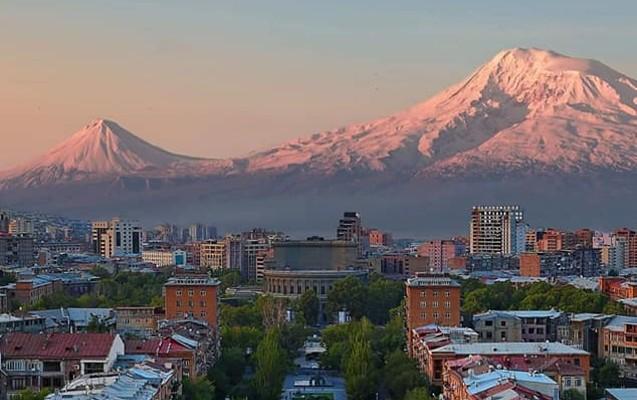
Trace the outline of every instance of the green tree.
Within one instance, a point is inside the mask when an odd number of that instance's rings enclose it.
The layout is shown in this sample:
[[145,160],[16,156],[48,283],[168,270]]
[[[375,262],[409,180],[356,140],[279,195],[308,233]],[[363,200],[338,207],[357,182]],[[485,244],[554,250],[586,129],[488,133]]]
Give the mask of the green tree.
[[429,393],[426,387],[418,387],[407,392],[407,393],[404,398],[404,400],[432,400],[432,396]]
[[261,400],[275,400],[279,399],[286,370],[287,364],[286,354],[280,343],[280,336],[277,329],[270,329],[258,346],[255,355],[256,371],[253,380],[254,389]]
[[44,400],[49,393],[50,395],[50,391],[46,389],[37,392],[27,389],[19,392],[17,396],[12,398],[19,400]]
[[192,381],[187,378],[183,379],[183,394],[182,396],[184,400],[215,400],[215,389],[212,383],[206,378],[199,378],[193,381]]
[[305,291],[298,301],[299,308],[303,314],[305,321],[308,325],[314,325],[318,322],[319,312],[319,300],[316,294],[313,289],[310,289]]
[[374,275],[367,289],[366,315],[374,324],[385,325],[390,318],[390,310],[400,305],[404,297],[405,291],[403,282],[398,281],[394,281],[386,279],[379,275]]
[[361,280],[355,277],[350,276],[334,283],[334,284],[328,295],[327,300],[326,308],[329,314],[334,315],[338,312],[344,309],[348,311],[353,319],[359,319],[363,317],[367,309],[367,288]]
[[620,378],[620,370],[619,366],[615,363],[609,360],[599,360],[597,365],[593,369],[592,379],[599,387],[604,388],[618,387],[621,383]]
[[374,357],[369,339],[366,336],[366,326],[362,325],[355,330],[353,338],[351,340],[351,348],[348,356],[345,361],[344,373],[348,395],[349,398],[356,400],[365,400],[371,398],[376,393],[377,387],[376,378],[378,374],[374,362]]
[[426,385],[425,379],[418,369],[414,360],[409,358],[406,353],[401,350],[396,350],[387,356],[383,370],[383,376],[384,384],[393,398],[401,400],[409,390]]
[[104,333],[109,331],[108,327],[105,322],[98,318],[97,316],[93,315],[91,318],[87,327],[87,331],[89,332],[96,333]]
[[568,389],[562,393],[561,399],[564,400],[586,400],[586,396],[582,393],[579,391],[575,389]]

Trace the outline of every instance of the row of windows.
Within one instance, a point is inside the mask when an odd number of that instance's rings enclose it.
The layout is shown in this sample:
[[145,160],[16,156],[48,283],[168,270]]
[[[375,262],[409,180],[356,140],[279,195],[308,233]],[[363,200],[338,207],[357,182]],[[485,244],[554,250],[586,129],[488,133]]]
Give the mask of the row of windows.
[[[426,292],[427,294],[427,290],[423,290],[421,291],[420,292],[420,297],[427,297]],[[435,297],[439,296],[439,291],[437,290],[432,290],[432,296]],[[450,291],[449,290],[445,290],[444,292],[444,296],[447,297],[451,296],[450,295]]]
[[[440,317],[441,314],[437,312],[433,312],[431,316],[435,319],[441,318]],[[444,318],[448,320],[451,319],[451,314],[450,312],[446,312],[445,314],[444,312]],[[422,319],[426,319],[427,317],[427,313],[423,312],[420,313],[420,318]]]
[[[438,301],[434,301],[428,304],[433,308],[437,308],[439,307],[439,303]],[[420,304],[420,308],[426,308],[427,306],[427,302],[425,301],[421,301]],[[451,308],[451,302],[449,301],[445,301],[444,303],[444,307],[447,308]]]
[[[203,290],[200,290],[200,296],[206,296],[207,292],[205,289],[201,289]],[[192,289],[188,289],[188,296],[194,296],[194,290]],[[182,296],[182,291],[183,290],[180,289],[176,290],[176,296]]]
[[[177,300],[176,303],[176,305],[178,308],[182,306],[182,302],[181,300]],[[194,301],[190,300],[187,303],[189,307],[194,307]],[[200,301],[199,304],[200,307],[206,307],[206,302],[204,301]]]

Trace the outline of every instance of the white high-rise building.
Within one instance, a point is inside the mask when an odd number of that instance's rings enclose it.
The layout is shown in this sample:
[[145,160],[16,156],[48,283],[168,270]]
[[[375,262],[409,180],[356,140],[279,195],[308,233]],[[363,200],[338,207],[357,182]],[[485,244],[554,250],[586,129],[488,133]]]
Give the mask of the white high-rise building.
[[518,206],[477,206],[472,208],[470,226],[470,254],[498,254],[505,255],[518,254],[524,251],[524,238],[526,234],[526,227],[523,222],[524,218],[523,210]]
[[92,240],[93,250],[95,253],[107,258],[120,256],[141,254],[142,246],[142,227],[139,222],[131,220],[124,220],[119,218],[115,218],[109,221],[94,221],[92,224]]
[[225,240],[210,240],[206,240],[200,243],[200,266],[212,269],[225,269],[227,266],[227,245]]

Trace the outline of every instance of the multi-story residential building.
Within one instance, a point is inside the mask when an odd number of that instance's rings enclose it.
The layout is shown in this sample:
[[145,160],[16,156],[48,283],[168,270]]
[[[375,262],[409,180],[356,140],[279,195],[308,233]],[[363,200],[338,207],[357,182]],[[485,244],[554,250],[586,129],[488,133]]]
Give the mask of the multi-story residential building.
[[5,212],[0,210],[0,234],[5,234],[9,233],[9,227],[10,219],[9,215]]
[[253,281],[257,281],[257,271],[259,264],[264,262],[264,257],[271,247],[271,243],[269,238],[254,238],[252,239],[244,239],[242,243],[242,251],[241,274],[247,279]]
[[140,340],[130,339],[125,341],[125,353],[128,355],[147,355],[155,357],[159,360],[178,360],[181,368],[185,377],[193,377],[197,376],[195,365],[196,365],[195,352],[175,339],[170,337],[164,338],[156,338],[144,340]]
[[426,256],[416,256],[408,254],[395,253],[393,254],[383,254],[380,258],[379,269],[377,272],[384,275],[406,278],[414,276],[418,273],[422,273],[429,272],[431,268],[430,263],[430,259]]
[[187,255],[185,251],[181,250],[172,250],[152,249],[147,250],[142,250],[142,260],[145,262],[151,263],[159,267],[163,267],[172,265],[181,266],[187,264]]
[[0,288],[0,292],[5,293],[8,303],[10,304],[14,303],[22,305],[33,305],[45,297],[50,296],[56,292],[60,292],[64,289],[61,281],[57,280],[54,281],[37,277],[29,279],[21,279],[14,283],[9,284]]
[[116,329],[119,334],[132,334],[137,336],[146,337],[152,334],[157,330],[159,320],[164,319],[164,312],[156,307],[147,306],[143,307],[118,307],[115,309],[116,321]]
[[430,265],[435,271],[442,271],[448,268],[448,261],[453,258],[463,255],[465,252],[465,247],[463,244],[450,240],[432,240],[422,244],[418,248],[418,255],[429,257]]
[[559,400],[559,387],[558,383],[545,374],[534,371],[526,371],[503,369],[498,369],[482,356],[471,356],[445,363],[443,377],[443,394],[445,399],[462,400],[493,399],[509,399]]
[[637,281],[633,281],[623,277],[603,276],[599,276],[599,290],[614,300],[637,298]]
[[511,314],[490,311],[486,313],[478,314],[473,315],[473,324],[474,330],[478,333],[480,341],[485,342],[522,342],[522,323],[521,319]]
[[218,331],[218,320],[219,316],[218,301],[218,290],[220,283],[218,280],[209,278],[206,276],[188,276],[180,277],[170,278],[164,286],[165,294],[165,305],[166,319],[171,320],[191,319],[205,321],[214,331]]
[[2,387],[4,398],[12,396],[25,389],[30,389],[36,392],[47,388],[52,390],[61,388],[78,376],[86,374],[110,372],[118,355],[124,354],[124,344],[119,335],[104,333],[71,334],[67,333],[38,334],[26,333],[9,333],[0,338],[0,348],[2,373],[6,376],[7,384]]
[[361,215],[357,212],[345,212],[339,222],[337,229],[336,236],[337,240],[348,241],[354,242],[358,244],[358,256],[362,255],[363,247],[363,242],[362,238],[363,234],[363,229]]
[[47,328],[46,323],[46,319],[43,317],[28,315],[20,316],[22,317],[6,314],[0,314],[0,333],[2,335],[13,332],[20,332],[35,333],[44,332]]
[[627,228],[623,228],[615,231],[613,236],[618,239],[622,239],[625,243],[624,250],[624,263],[625,267],[630,268],[637,267],[637,232],[634,231]]
[[28,235],[0,235],[0,265],[16,265],[22,267],[30,267],[34,265],[35,261],[35,257],[34,242],[32,237]]
[[573,365],[581,368],[581,375],[587,383],[590,375],[590,354],[583,350],[574,348],[558,342],[536,343],[523,342],[457,343],[452,341],[442,342],[438,340],[431,341],[426,338],[420,338],[414,343],[412,352],[419,365],[419,367],[433,385],[442,385],[444,367],[447,362],[463,359],[469,356],[481,356],[487,358],[496,358],[505,362],[509,360],[520,360],[520,364],[539,365],[556,361],[560,363]]
[[637,378],[637,317],[621,316],[615,316],[601,329],[598,353],[600,357],[608,359],[619,365],[623,377],[633,380]]
[[470,254],[518,254],[523,251],[522,244],[526,235],[525,226],[523,223],[524,215],[523,210],[517,206],[477,206],[472,208],[470,226]]
[[190,241],[201,241],[211,239],[215,239],[217,236],[217,231],[216,227],[212,226],[208,226],[203,224],[193,224],[188,227],[189,233],[189,237]]
[[576,242],[576,246],[587,248],[593,248],[593,238],[595,232],[590,229],[586,228],[582,228],[575,232]]
[[28,235],[32,236],[34,233],[34,225],[32,220],[26,218],[19,217],[11,219],[9,226],[8,232],[13,235]]
[[596,357],[600,356],[598,352],[599,348],[600,335],[604,326],[614,317],[612,315],[589,313],[578,313],[569,316],[569,332],[567,338],[561,338],[561,342],[586,351]]
[[507,341],[534,342],[557,341],[562,338],[568,336],[568,316],[560,311],[552,310],[521,310],[519,311],[490,311],[473,316],[474,329],[478,332],[481,341],[486,342]]
[[142,248],[142,235],[143,229],[139,222],[115,218],[109,221],[94,221],[92,224],[92,245],[94,253],[107,258],[135,254],[141,254]]
[[565,250],[549,252],[529,253],[524,253],[520,255],[520,275],[524,276],[537,277],[579,276],[588,277],[599,276],[602,263],[599,249],[589,248],[578,248],[570,251]]
[[408,344],[412,343],[412,330],[419,327],[430,324],[435,324],[448,327],[456,327],[461,325],[461,291],[460,284],[447,275],[441,274],[417,274],[416,277],[408,279],[406,283],[406,321]]
[[200,243],[200,266],[214,270],[223,269],[227,268],[227,249],[226,242],[222,240],[218,240],[210,239],[212,240],[207,240]]

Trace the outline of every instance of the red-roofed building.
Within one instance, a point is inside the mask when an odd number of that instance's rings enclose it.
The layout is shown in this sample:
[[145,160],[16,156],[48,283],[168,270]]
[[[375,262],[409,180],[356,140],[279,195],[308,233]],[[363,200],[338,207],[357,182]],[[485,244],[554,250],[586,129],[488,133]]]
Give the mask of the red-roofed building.
[[168,359],[176,359],[181,360],[181,368],[185,376],[191,377],[196,376],[195,352],[191,349],[181,344],[172,338],[167,338],[144,340],[127,340],[125,343],[125,354],[143,354],[155,357],[159,360]]
[[47,388],[60,388],[78,376],[85,374],[110,371],[118,355],[124,354],[124,344],[119,336],[107,333],[62,333],[44,334],[10,333],[5,335],[0,339],[1,369],[7,380],[2,389],[3,398],[24,389],[30,389],[37,391]]

